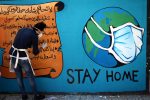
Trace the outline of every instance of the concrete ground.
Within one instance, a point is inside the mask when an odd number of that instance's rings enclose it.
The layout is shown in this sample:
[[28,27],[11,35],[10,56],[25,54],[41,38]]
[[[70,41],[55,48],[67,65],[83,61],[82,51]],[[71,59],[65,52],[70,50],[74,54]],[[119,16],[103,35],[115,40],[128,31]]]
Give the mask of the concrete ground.
[[[150,95],[106,95],[108,96],[100,95],[82,95],[75,94],[71,95],[46,95],[46,98],[43,100],[150,100]],[[21,96],[17,94],[10,94],[12,95],[8,94],[1,94],[0,96],[0,100],[21,100]],[[29,95],[29,99],[27,100],[33,100],[33,95]]]

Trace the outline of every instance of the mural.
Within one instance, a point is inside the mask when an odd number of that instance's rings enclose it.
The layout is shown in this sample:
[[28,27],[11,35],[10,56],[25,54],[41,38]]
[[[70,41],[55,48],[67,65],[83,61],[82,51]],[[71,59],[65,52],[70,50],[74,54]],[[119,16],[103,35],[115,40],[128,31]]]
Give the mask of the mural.
[[[55,78],[59,76],[61,74],[63,66],[63,57],[61,49],[61,43],[57,27],[56,22],[56,12],[62,10],[64,5],[62,2],[50,2],[52,3],[48,3],[36,5],[1,5],[0,8],[0,33],[0,55],[0,65],[1,65],[0,69],[2,73],[2,77],[9,78],[15,78],[15,74],[9,72],[9,61],[7,58],[7,57],[9,54],[9,50],[12,44],[17,31],[21,28],[26,27],[32,27],[35,23],[43,21],[44,22],[48,25],[49,28],[47,28],[45,33],[41,39],[40,37],[39,44],[39,49],[40,47],[42,51],[41,52],[39,55],[33,57],[31,50],[29,50],[30,56],[34,71],[36,76],[47,76],[51,78]],[[47,43],[47,47],[43,49],[41,48],[41,44],[43,43]]]
[[[9,72],[9,62],[7,59],[8,52],[11,45],[16,34],[17,30],[23,27],[30,27],[36,23],[42,21],[46,22],[49,27],[42,38],[40,38],[39,47],[42,51],[39,55],[35,56],[31,55],[31,51],[29,48],[30,57],[36,76],[36,80],[39,92],[54,93],[102,93],[135,92],[143,92],[147,91],[146,86],[147,82],[146,75],[146,55],[147,21],[147,0],[77,0],[62,0],[58,1],[50,0],[23,0],[21,1],[15,0],[10,2],[9,1],[1,2],[0,11],[0,71],[2,72],[2,76],[0,78],[0,92],[11,92],[11,93],[19,91],[15,77],[15,74]],[[44,42],[48,44],[46,48],[42,49],[41,46]],[[27,92],[31,92],[27,85]],[[26,82],[27,78],[24,78],[25,83],[28,84],[28,82]]]
[[114,67],[119,66],[133,62],[139,54],[141,50],[142,44],[143,44],[142,39],[144,31],[144,29],[142,28],[140,28],[140,26],[137,20],[128,12],[120,8],[114,7],[116,8],[105,8],[97,11],[88,21],[85,27],[83,34],[83,45],[86,52],[90,59],[91,58],[96,63],[105,67]]

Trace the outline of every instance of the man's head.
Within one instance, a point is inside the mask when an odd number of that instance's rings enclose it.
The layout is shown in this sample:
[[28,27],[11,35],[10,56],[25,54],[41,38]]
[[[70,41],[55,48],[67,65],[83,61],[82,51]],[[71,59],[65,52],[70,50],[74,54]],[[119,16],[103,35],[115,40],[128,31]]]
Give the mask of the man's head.
[[33,28],[36,32],[36,33],[40,38],[44,32],[44,29],[47,28],[46,24],[44,22],[40,22],[36,24],[35,24]]
[[40,22],[36,24],[35,23],[34,28],[40,29],[38,30],[42,31],[47,27],[45,23],[44,22]]

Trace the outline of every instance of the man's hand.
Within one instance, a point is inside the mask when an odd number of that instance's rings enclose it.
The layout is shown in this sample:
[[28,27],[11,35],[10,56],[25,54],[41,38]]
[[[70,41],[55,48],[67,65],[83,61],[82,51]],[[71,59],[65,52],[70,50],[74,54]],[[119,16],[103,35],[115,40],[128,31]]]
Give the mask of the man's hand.
[[[47,47],[47,42],[43,42],[45,43],[42,43],[42,45],[40,49],[39,49],[40,53],[42,50],[41,49],[43,49]],[[31,59],[35,57],[35,55],[31,54],[30,53],[30,57]]]
[[44,42],[42,45],[42,47],[43,49],[47,47],[47,42]]
[[0,73],[0,78],[2,74],[1,75],[1,70]]

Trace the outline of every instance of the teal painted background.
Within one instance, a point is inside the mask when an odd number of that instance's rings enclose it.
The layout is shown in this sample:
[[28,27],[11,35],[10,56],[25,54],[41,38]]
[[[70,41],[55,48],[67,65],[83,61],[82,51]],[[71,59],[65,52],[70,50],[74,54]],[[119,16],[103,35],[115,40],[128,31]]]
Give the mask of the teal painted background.
[[[56,13],[56,21],[58,30],[62,45],[63,59],[64,63],[63,68],[63,70],[59,77],[55,79],[47,78],[41,77],[43,78],[36,78],[37,85],[40,92],[89,92],[93,93],[98,92],[110,92],[141,91],[145,91],[146,89],[146,49],[147,27],[147,0],[59,0],[64,3],[65,7],[62,11]],[[135,61],[130,64],[115,68],[106,68],[96,64],[87,56],[84,50],[82,43],[82,35],[83,29],[87,21],[96,11],[106,7],[119,7],[131,13],[138,21],[140,25],[145,31],[144,30],[143,44],[142,51]],[[111,81],[107,82],[106,74],[107,70],[109,72],[113,71],[114,73],[117,72],[122,73],[125,71],[129,71],[131,74],[134,70],[138,71],[137,75],[135,80],[138,80],[138,82],[134,82],[130,80],[127,79],[118,81]],[[15,79],[8,79],[0,78],[0,92],[18,92],[19,90],[17,83]],[[59,1],[57,0],[17,0],[8,0],[10,1],[4,0],[6,1],[0,1],[0,4],[37,4],[49,2],[54,1]],[[82,83],[84,74],[87,70],[93,80],[95,78],[95,74],[93,70],[94,69],[98,71],[99,70],[100,71],[98,76],[95,81],[96,82],[91,83],[90,79],[86,77],[84,83]],[[74,77],[74,82],[70,85],[67,80],[71,80],[72,79],[67,73],[70,69],[73,70],[69,73],[71,73],[72,77]],[[25,79],[26,85],[28,92],[31,92],[29,85],[29,83],[27,79]],[[78,72],[74,70],[78,70],[79,69],[83,70],[79,73]],[[80,74],[80,81],[79,83],[78,76]]]

